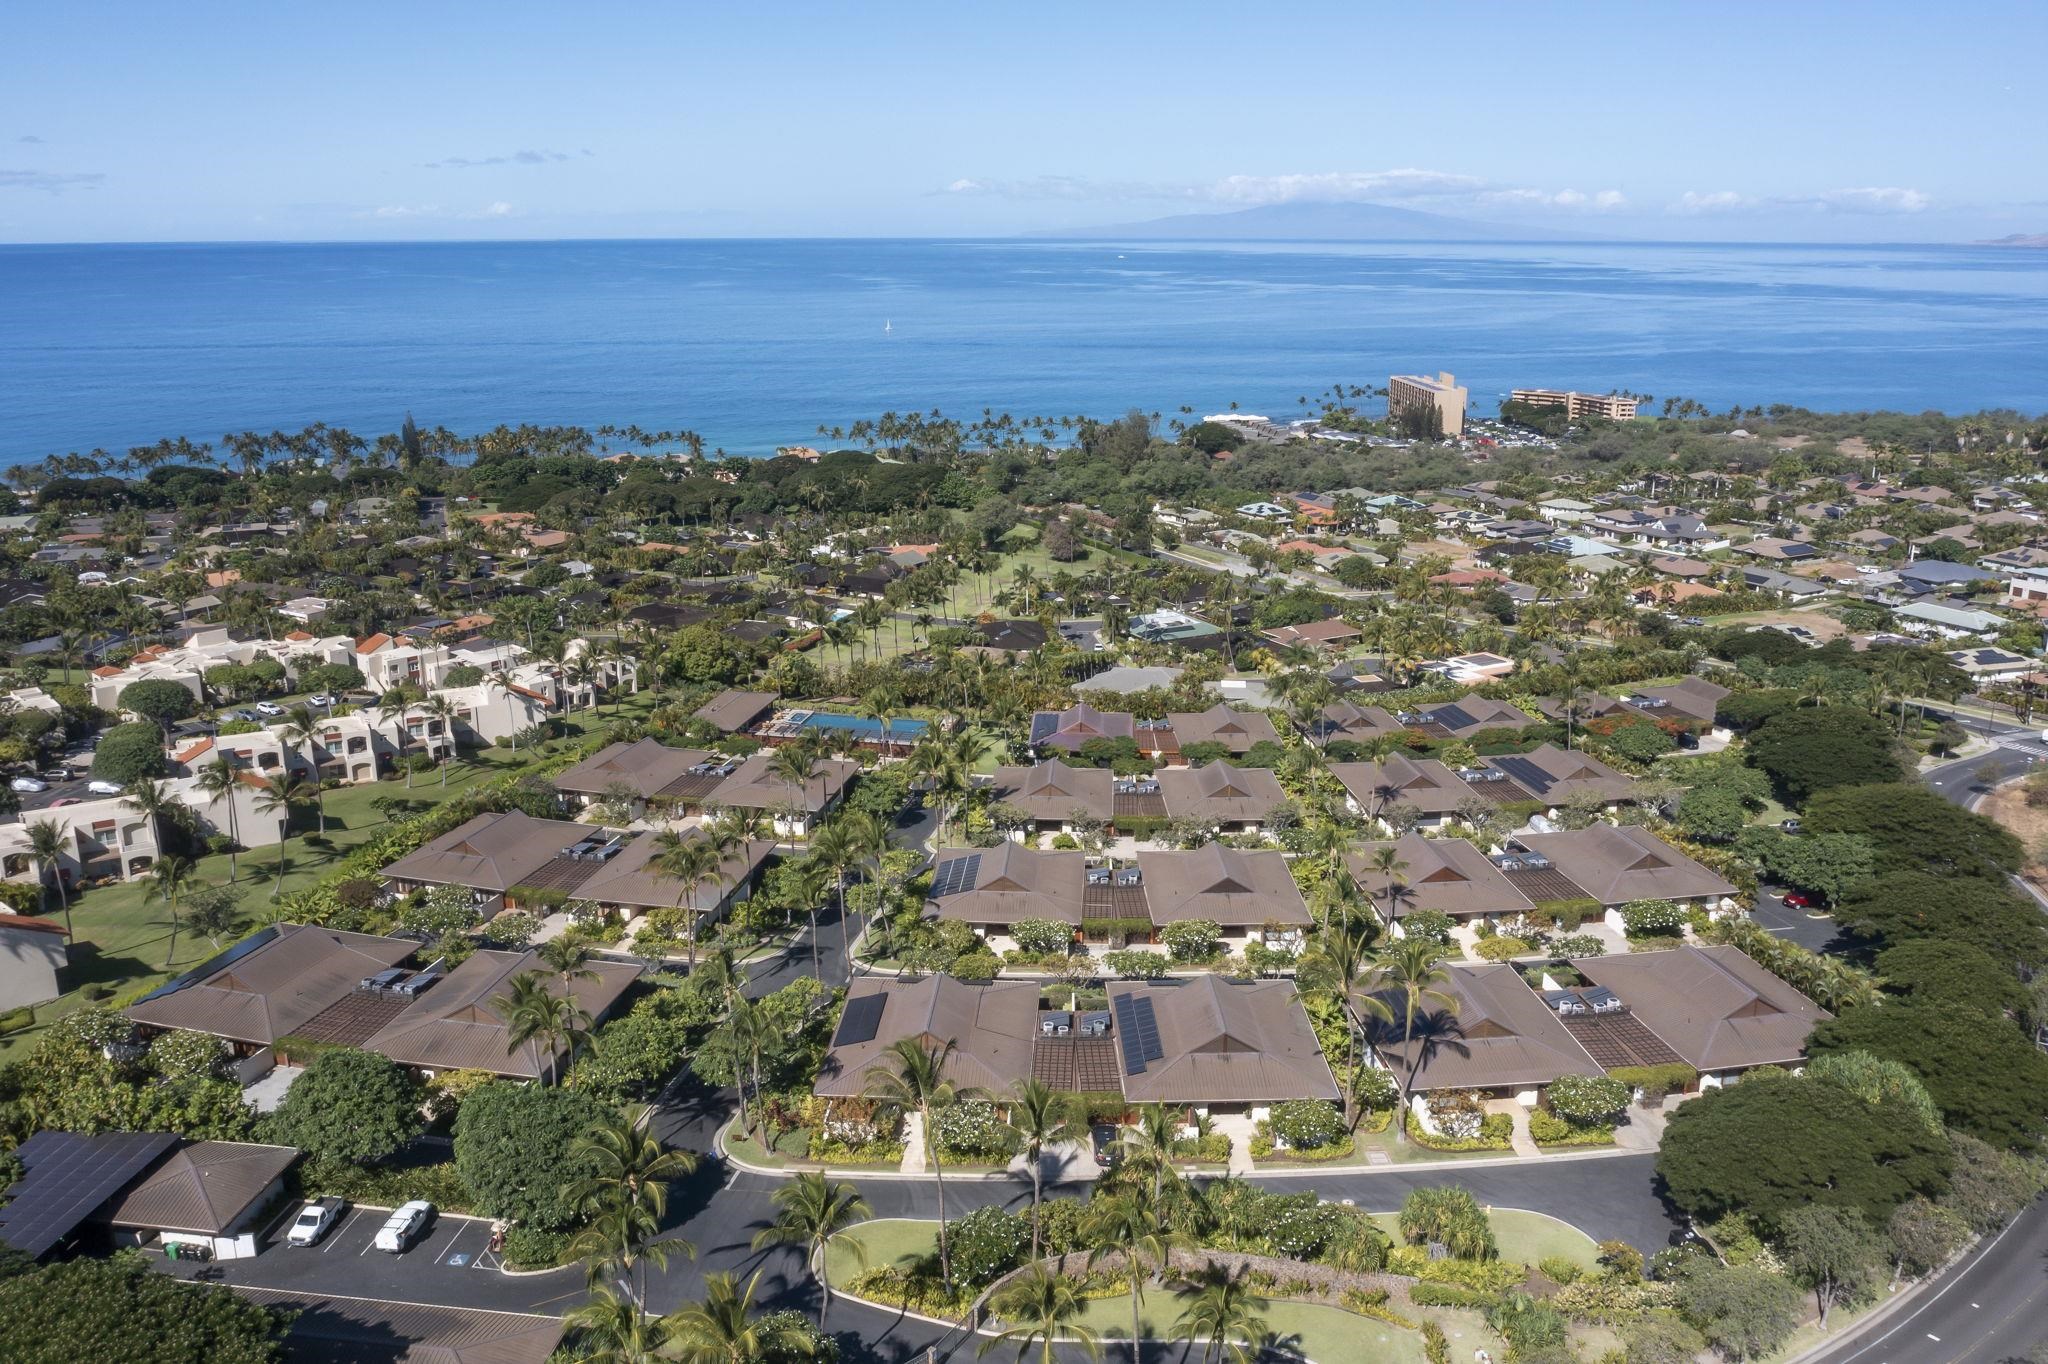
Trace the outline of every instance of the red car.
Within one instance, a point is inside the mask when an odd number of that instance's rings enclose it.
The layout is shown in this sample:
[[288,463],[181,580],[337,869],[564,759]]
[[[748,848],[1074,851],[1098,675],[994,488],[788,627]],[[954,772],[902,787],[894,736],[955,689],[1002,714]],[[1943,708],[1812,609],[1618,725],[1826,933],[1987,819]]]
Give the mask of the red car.
[[1811,909],[1816,906],[1813,897],[1803,891],[1793,890],[1786,893],[1783,898],[1784,904],[1789,907],[1803,909]]

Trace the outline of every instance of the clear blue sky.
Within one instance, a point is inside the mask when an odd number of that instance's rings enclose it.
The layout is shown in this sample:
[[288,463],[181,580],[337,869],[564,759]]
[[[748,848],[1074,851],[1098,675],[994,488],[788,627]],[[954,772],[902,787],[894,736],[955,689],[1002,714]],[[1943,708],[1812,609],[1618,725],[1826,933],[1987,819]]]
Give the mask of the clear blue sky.
[[2048,230],[2048,103],[2039,94],[2048,2],[2015,3],[1407,4],[896,3],[828,4],[243,3],[16,0],[0,34],[0,241],[43,241],[726,235],[997,235],[1303,199],[1361,199],[1514,223],[1682,239],[1952,240]]

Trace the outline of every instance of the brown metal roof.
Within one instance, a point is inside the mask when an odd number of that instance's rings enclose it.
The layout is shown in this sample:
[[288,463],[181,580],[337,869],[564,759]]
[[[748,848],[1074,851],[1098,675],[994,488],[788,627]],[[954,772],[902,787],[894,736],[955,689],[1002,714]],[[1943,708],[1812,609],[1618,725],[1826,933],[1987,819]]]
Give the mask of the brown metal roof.
[[1503,963],[1475,967],[1451,966],[1445,992],[1458,1002],[1455,1010],[1427,1009],[1419,1013],[1412,1035],[1404,1043],[1404,1005],[1397,996],[1384,997],[1395,1015],[1392,1024],[1375,1021],[1368,1024],[1369,1042],[1381,1060],[1407,1073],[1412,1061],[1420,1061],[1413,1088],[1417,1090],[1545,1085],[1564,1074],[1595,1076],[1605,1073],[1560,1019],[1524,981],[1513,967]]
[[1168,816],[1175,818],[1190,818],[1223,823],[1263,823],[1287,799],[1274,773],[1263,768],[1239,768],[1220,760],[1198,768],[1166,768],[1156,774]]
[[342,1297],[238,1286],[231,1290],[261,1305],[297,1313],[285,1341],[286,1358],[294,1364],[545,1364],[559,1346],[567,1326],[559,1317]]
[[1435,759],[1413,759],[1397,753],[1378,761],[1329,763],[1329,771],[1338,778],[1354,801],[1367,813],[1376,813],[1385,808],[1405,804],[1428,817],[1454,813],[1464,801],[1478,793],[1445,764]]
[[500,893],[530,882],[555,856],[599,831],[595,826],[568,821],[540,819],[515,810],[481,814],[383,869],[383,875],[392,880],[433,885],[454,885]]
[[615,785],[623,785],[645,799],[659,793],[672,782],[687,776],[689,769],[714,757],[704,750],[669,747],[650,737],[632,743],[616,742],[560,773],[553,780],[558,790],[601,797]]
[[[367,1042],[364,1047],[406,1065],[437,1071],[474,1068],[514,1078],[538,1079],[551,1073],[564,1057],[561,1049],[545,1050],[539,1039],[529,1039],[515,1049],[508,1044],[509,1030],[500,1009],[510,992],[512,978],[527,972],[539,972],[551,993],[560,995],[565,988],[559,975],[547,969],[535,951],[479,950],[456,967]],[[600,959],[586,964],[589,975],[572,979],[566,987],[576,1004],[601,1021],[644,969],[636,964]]]
[[[1429,839],[1412,832],[1395,841],[1362,843],[1346,856],[1346,863],[1358,885],[1376,904],[1398,916],[1424,909],[1455,915],[1522,913],[1531,907],[1528,897],[1479,849],[1465,839]],[[1373,871],[1372,858],[1379,849],[1392,846],[1402,864],[1391,877]],[[1397,883],[1403,891],[1390,899],[1389,887]]]
[[1075,768],[1053,760],[1029,766],[1008,766],[999,768],[993,778],[993,799],[1016,806],[1041,821],[1064,821],[1077,809],[1085,810],[1092,818],[1107,819],[1114,813],[1111,773],[1103,769]]
[[1041,1034],[1035,1041],[1032,1063],[1033,1077],[1057,1091],[1082,1093],[1117,1092],[1121,1090],[1122,1070],[1114,1037],[1048,1037]]
[[1517,843],[1552,860],[1556,871],[1582,889],[1586,895],[1609,907],[1640,899],[1690,899],[1727,896],[1735,892],[1732,883],[1639,827],[1596,823],[1584,829],[1550,834],[1519,836]]
[[851,986],[847,1003],[879,995],[884,1001],[872,1038],[830,1047],[814,1089],[820,1095],[846,1097],[861,1095],[874,1068],[888,1066],[889,1049],[898,1039],[918,1038],[934,1044],[955,1043],[945,1067],[946,1077],[958,1086],[1002,1094],[1032,1073],[1039,988],[1034,982],[967,983],[942,975],[915,981],[863,979]]
[[1793,1063],[1805,1057],[1805,1039],[1814,1026],[1832,1016],[1735,947],[1689,945],[1673,949],[1576,960],[1572,964],[1584,978],[1619,995],[1633,1015],[1686,1062],[1701,1071],[1737,1070],[1760,1065]]
[[407,1008],[411,1001],[402,995],[357,990],[349,993],[294,1031],[295,1035],[315,1042],[359,1048]]
[[225,1233],[299,1157],[300,1152],[292,1147],[220,1141],[198,1141],[174,1151],[149,1174],[108,1205],[107,1220],[117,1226],[215,1236]]
[[[602,905],[635,908],[661,908],[685,904],[700,911],[716,908],[738,887],[749,881],[775,851],[775,842],[765,839],[749,840],[738,845],[721,860],[717,881],[688,884],[656,869],[653,861],[661,852],[656,836],[644,833],[636,837],[581,885],[578,896]],[[685,840],[698,841],[705,835],[692,833]]]
[[287,923],[267,943],[228,960],[216,969],[197,968],[182,987],[157,992],[125,1010],[133,1021],[155,1027],[199,1031],[255,1045],[267,1045],[293,1033],[352,992],[362,979],[405,961],[418,946],[412,941]]
[[1000,847],[975,850],[950,850],[941,854],[934,872],[932,901],[941,917],[979,924],[1007,925],[1034,918],[1077,925],[1083,920],[1086,901],[1085,854],[1071,851],[1039,852],[1006,840]]
[[1261,712],[1235,710],[1220,701],[1206,711],[1187,713],[1171,713],[1166,717],[1180,749],[1199,743],[1223,743],[1235,754],[1244,753],[1260,741],[1279,741],[1271,719]]
[[1303,1098],[1338,1099],[1338,1088],[1291,981],[1228,982],[1214,975],[1173,982],[1112,982],[1108,987],[1113,1012],[1123,997],[1150,1002],[1163,1055],[1121,1078],[1125,1097],[1135,1102],[1188,1103],[1261,1103]]
[[1242,850],[1211,843],[1195,851],[1177,852],[1141,850],[1137,855],[1150,916],[1157,926],[1190,919],[1208,919],[1225,926],[1258,926],[1269,922],[1285,926],[1306,926],[1313,921],[1283,855],[1275,850]]
[[695,711],[694,716],[705,720],[726,733],[736,733],[749,728],[775,705],[778,697],[773,692],[730,690],[721,693]]
[[793,806],[813,814],[824,810],[835,800],[860,769],[858,763],[842,759],[825,759],[817,762],[812,777],[800,788],[771,772],[769,750],[761,750],[749,757],[714,792],[710,798],[719,805],[752,809],[779,810]]

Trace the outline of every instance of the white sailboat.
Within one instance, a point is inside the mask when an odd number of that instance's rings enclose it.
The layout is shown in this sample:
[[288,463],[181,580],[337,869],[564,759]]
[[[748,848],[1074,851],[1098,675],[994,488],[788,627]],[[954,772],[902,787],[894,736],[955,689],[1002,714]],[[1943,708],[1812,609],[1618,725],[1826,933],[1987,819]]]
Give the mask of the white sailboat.
[[885,334],[888,334],[892,332],[893,326],[892,321],[888,320],[885,320]]

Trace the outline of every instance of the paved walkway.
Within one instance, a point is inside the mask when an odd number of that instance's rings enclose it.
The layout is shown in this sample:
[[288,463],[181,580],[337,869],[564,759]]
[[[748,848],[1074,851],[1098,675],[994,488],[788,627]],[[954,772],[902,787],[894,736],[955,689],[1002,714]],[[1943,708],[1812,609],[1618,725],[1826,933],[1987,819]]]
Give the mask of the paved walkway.
[[1519,1103],[1509,1100],[1508,1111],[1513,1122],[1510,1143],[1511,1149],[1518,1155],[1528,1157],[1540,1157],[1543,1153],[1534,1140],[1530,1128],[1530,1110]]
[[924,1125],[921,1114],[912,1113],[905,1116],[905,1143],[904,1154],[899,1165],[899,1171],[904,1174],[921,1175],[926,1172],[926,1159]]

